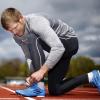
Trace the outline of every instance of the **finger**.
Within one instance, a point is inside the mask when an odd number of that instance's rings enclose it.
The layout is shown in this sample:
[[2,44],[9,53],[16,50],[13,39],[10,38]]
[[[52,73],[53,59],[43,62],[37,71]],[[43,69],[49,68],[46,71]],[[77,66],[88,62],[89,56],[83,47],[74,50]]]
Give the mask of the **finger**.
[[30,77],[30,81],[31,79],[33,83],[36,79],[34,78],[36,77],[30,76]]
[[31,74],[30,79],[33,79],[34,81],[34,78]]
[[29,76],[26,80],[26,85],[30,85],[30,78]]
[[27,82],[25,82],[25,85],[28,87],[31,85]]
[[26,80],[26,81],[29,85],[30,81],[28,80],[30,80],[29,76]]
[[34,80],[34,78],[30,77],[29,81],[31,85],[33,84]]

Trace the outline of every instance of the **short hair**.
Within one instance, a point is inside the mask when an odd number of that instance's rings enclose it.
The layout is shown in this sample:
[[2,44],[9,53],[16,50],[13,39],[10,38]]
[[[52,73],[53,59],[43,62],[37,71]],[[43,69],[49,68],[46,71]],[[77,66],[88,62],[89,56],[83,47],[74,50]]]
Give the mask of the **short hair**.
[[4,10],[1,15],[1,24],[3,28],[7,30],[9,27],[9,23],[12,22],[18,22],[22,15],[20,12],[21,11],[16,10],[18,9],[12,8],[8,8]]

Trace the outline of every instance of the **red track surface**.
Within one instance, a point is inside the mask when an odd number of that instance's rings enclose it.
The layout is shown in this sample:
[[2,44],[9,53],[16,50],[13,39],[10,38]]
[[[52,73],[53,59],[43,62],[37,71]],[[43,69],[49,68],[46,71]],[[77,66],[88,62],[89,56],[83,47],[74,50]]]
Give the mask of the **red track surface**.
[[25,88],[22,86],[7,86],[3,85],[1,86],[0,87],[0,100],[100,100],[100,93],[94,88],[77,88],[63,95],[59,96],[51,96],[48,94],[48,90],[46,96],[47,97],[38,98],[40,97],[25,97],[18,95],[17,96],[14,92],[14,90],[19,89]]

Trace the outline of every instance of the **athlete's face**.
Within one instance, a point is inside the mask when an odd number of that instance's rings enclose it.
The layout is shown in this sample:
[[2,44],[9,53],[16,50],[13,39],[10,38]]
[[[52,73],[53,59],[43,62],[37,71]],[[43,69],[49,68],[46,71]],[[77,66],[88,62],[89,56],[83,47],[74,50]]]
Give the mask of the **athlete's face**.
[[9,25],[8,31],[10,31],[13,35],[22,36],[24,34],[24,30],[25,26],[24,18],[19,18],[21,19],[17,22],[10,22]]

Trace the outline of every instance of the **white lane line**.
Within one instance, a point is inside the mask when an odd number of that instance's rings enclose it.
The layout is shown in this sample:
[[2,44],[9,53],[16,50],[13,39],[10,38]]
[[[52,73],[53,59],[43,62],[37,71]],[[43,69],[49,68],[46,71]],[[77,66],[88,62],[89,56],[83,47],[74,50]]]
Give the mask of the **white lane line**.
[[[0,86],[0,88],[4,89],[13,93],[15,93],[15,91],[3,86]],[[37,100],[29,97],[28,97],[24,97],[25,99],[30,100]]]
[[9,91],[13,93],[15,93],[15,91],[3,86],[0,86],[0,88],[2,88]]

